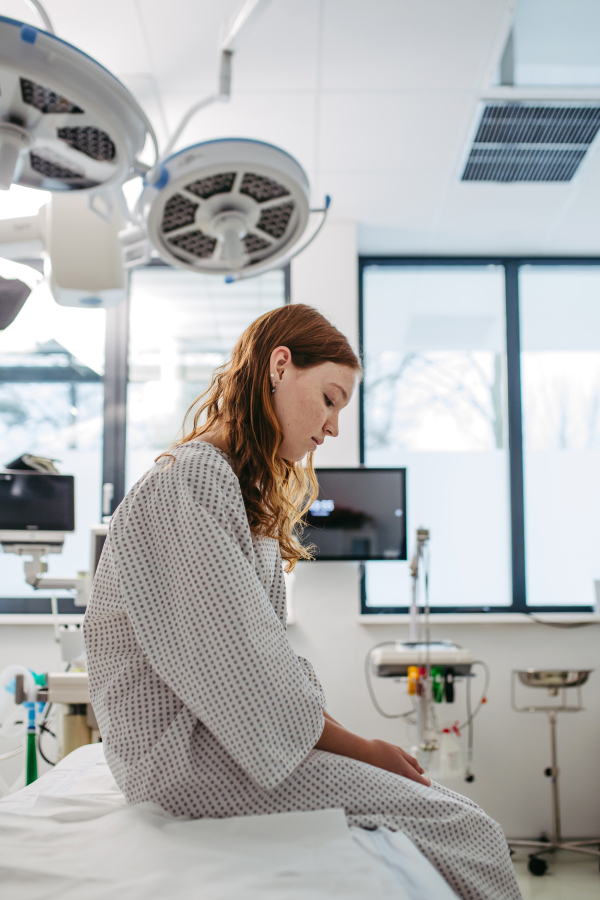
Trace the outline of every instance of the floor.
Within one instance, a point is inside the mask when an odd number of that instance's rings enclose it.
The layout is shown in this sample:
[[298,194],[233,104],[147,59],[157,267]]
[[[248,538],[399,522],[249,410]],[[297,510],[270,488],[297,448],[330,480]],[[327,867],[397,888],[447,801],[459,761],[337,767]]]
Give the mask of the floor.
[[527,869],[527,852],[521,848],[513,858],[518,882],[524,900],[596,900],[600,899],[600,883],[599,858],[586,858],[579,854],[561,851],[556,862],[548,854],[549,868],[544,876],[533,876]]

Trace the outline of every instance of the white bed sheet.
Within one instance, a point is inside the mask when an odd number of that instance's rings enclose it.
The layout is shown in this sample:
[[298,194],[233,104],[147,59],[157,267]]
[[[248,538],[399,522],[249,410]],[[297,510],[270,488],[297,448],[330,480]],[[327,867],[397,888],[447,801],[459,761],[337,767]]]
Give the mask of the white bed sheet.
[[213,820],[175,820],[154,804],[127,805],[105,762],[101,744],[78,749],[30,787],[0,801],[0,882],[3,896],[15,900],[106,900],[112,896],[121,900],[254,900],[331,900],[342,897],[351,900],[456,900],[456,895],[405,835],[381,829],[371,832],[348,827],[342,809]]

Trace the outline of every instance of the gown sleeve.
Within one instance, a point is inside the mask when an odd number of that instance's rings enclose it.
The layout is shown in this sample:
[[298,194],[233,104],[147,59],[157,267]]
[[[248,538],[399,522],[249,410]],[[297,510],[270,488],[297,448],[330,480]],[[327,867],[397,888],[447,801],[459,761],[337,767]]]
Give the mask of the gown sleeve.
[[304,657],[298,656],[298,660],[319,701],[321,708],[327,710],[328,708],[325,693],[318,677],[315,672],[311,663],[306,659]]
[[324,724],[321,706],[313,686],[293,650],[254,569],[252,546],[238,483],[229,465],[213,450],[204,448],[179,454],[174,464],[155,473],[140,486],[126,513],[111,524],[111,546],[125,600],[126,610],[140,647],[157,674],[205,726],[240,767],[263,788],[270,790],[289,776],[319,740]]

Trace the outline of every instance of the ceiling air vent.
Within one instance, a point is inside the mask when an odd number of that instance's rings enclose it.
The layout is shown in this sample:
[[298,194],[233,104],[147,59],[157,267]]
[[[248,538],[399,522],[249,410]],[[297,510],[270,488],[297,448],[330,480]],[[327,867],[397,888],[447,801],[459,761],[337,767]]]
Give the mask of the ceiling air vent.
[[562,182],[571,180],[600,128],[600,104],[588,105],[570,105],[538,102],[499,102],[485,106],[462,177],[462,181],[523,182]]

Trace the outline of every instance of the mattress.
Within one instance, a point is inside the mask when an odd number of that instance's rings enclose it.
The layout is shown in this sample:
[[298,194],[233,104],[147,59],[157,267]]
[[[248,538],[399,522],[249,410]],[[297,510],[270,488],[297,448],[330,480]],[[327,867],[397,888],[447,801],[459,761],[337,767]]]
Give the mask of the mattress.
[[127,805],[104,760],[101,743],[79,748],[31,786],[0,800],[0,880],[3,896],[18,900],[104,900],[112,895],[122,900],[276,900],[330,900],[341,897],[351,900],[372,900],[376,896],[393,900],[456,900],[456,895],[405,834],[379,829],[368,831],[348,827],[343,810],[337,809],[213,820],[176,820],[154,804]]

